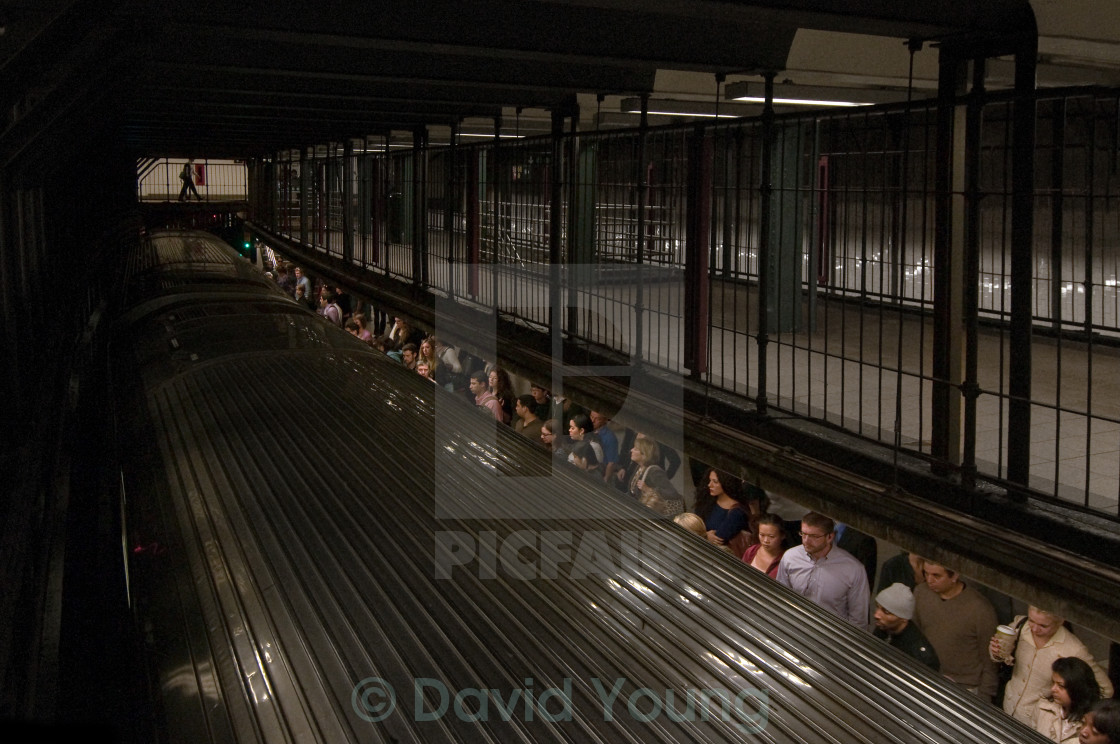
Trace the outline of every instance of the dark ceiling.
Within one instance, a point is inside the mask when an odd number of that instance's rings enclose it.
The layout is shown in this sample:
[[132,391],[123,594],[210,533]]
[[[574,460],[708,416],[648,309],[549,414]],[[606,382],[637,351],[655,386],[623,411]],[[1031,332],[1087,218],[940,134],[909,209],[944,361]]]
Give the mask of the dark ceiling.
[[[991,0],[978,4],[931,0],[901,3],[890,0],[474,0],[468,3],[443,0],[341,0],[334,2],[191,0],[175,4],[133,0],[0,0],[5,32],[0,38],[0,98],[7,116],[0,140],[0,166],[85,130],[99,132],[141,156],[203,154],[209,157],[244,157],[292,147],[450,124],[472,117],[494,118],[511,109],[533,108],[570,112],[579,93],[633,96],[652,91],[658,69],[743,74],[783,70],[798,27],[849,30],[903,37],[948,38],[996,33],[1034,22],[1027,0]],[[66,134],[46,135],[62,122],[70,122]]]

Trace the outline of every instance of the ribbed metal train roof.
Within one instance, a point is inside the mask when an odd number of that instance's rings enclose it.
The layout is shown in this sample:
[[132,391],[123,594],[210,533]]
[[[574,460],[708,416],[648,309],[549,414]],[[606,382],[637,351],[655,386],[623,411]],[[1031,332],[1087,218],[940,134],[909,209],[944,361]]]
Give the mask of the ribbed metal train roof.
[[[209,633],[168,641],[201,676],[164,680],[181,686],[184,707],[194,686],[216,739],[302,740],[304,731],[320,741],[660,741],[887,742],[1020,742],[1032,740],[1031,732],[896,652],[637,505],[550,463],[533,445],[483,417],[473,407],[330,329],[319,344],[286,346],[279,331],[256,349],[204,354],[207,330],[229,320],[202,313],[176,332],[185,358],[151,366],[143,392],[154,427],[141,426],[139,436],[157,435],[164,465],[144,470],[152,488],[166,499],[146,508],[165,510],[192,538],[161,535],[169,553],[155,560],[191,569],[176,595],[180,613],[202,613]],[[473,721],[449,708],[437,721],[417,722],[416,704],[429,711],[438,704],[440,684],[447,692],[489,688],[505,699],[515,690],[570,689],[572,721],[552,722],[537,709],[518,707],[505,721],[491,698],[488,721]],[[684,713],[689,690],[755,691],[738,720],[675,721],[668,712],[642,721],[655,703],[675,694],[675,709]],[[518,566],[536,559],[535,549],[510,547],[549,535],[570,540],[571,563],[559,562],[554,578],[517,579]],[[396,708],[381,721],[372,712],[374,677],[396,690]],[[439,577],[454,544],[473,545],[479,559]],[[168,321],[156,313],[137,328],[141,336]],[[426,695],[414,696],[418,679],[428,679]],[[556,696],[545,710],[561,712]],[[620,683],[612,706],[603,702]]]
[[246,285],[269,286],[262,275],[246,260],[238,256],[214,237],[198,231],[183,230],[179,231],[163,231],[142,241],[137,250],[130,252],[122,263],[123,285],[128,288],[128,294],[120,299],[127,305],[135,304],[147,296],[162,296],[167,289],[180,288],[196,282],[202,276],[208,276],[211,281],[227,281],[233,288]]

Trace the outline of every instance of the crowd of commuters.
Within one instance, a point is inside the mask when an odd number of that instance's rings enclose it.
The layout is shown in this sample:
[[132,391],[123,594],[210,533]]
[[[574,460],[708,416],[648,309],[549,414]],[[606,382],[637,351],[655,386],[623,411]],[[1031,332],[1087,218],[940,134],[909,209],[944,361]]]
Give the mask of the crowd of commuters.
[[[541,383],[531,382],[528,394],[516,395],[510,375],[502,368],[466,354],[415,328],[405,317],[389,318],[376,308],[354,300],[339,287],[314,286],[302,269],[278,263],[274,270],[278,284],[295,299],[317,309],[322,317],[476,406],[482,415],[510,428],[585,477],[622,492],[706,541],[714,549],[731,553],[751,567],[938,672],[966,690],[1001,706],[1005,712],[1058,743],[1120,744],[1120,708],[1107,675],[1060,615],[1033,606],[1009,623],[1016,637],[1009,653],[994,633],[1002,618],[986,592],[952,568],[904,551],[878,566],[876,540],[822,514],[811,511],[794,520],[779,513],[779,499],[729,473],[711,467],[694,471],[696,490],[690,507],[673,482],[681,460],[677,453],[646,434],[614,425],[605,411],[585,409],[567,398],[555,397]],[[873,599],[870,588],[877,571],[880,577]]]
[[[904,552],[884,564],[879,589],[874,598],[873,631],[876,636],[977,696],[1001,705],[1004,711],[1057,743],[1114,741],[1120,716],[1112,684],[1096,660],[1059,615],[1033,606],[1012,622],[1016,633],[1012,651],[1007,654],[996,633],[999,618],[995,607],[982,590],[952,568]],[[811,511],[800,522],[801,544],[779,554],[762,543],[773,545],[782,532],[781,520],[767,513],[755,520],[754,544],[743,555],[744,561],[858,627],[868,628],[866,611],[869,605],[868,576],[861,561],[838,545],[834,522],[825,516]],[[1006,671],[1001,689],[1001,664]]]

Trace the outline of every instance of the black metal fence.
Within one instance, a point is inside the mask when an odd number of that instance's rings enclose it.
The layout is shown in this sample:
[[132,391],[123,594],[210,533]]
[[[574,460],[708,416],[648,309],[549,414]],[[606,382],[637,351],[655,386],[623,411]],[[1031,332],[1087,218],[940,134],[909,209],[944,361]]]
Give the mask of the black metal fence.
[[[761,118],[697,126],[595,132],[448,147],[349,153],[337,146],[277,156],[271,174],[276,197],[257,219],[290,238],[412,283],[544,328],[550,319],[549,266],[560,263],[564,307],[559,332],[755,400],[768,408],[815,419],[981,478],[1005,479],[1009,442],[1030,448],[1029,487],[1053,497],[1116,516],[1120,481],[1120,421],[1118,296],[1120,92],[1076,89],[1038,98],[1034,209],[1033,338],[1017,351],[1009,333],[1011,234],[1012,103],[992,97],[976,110],[977,138],[939,131],[937,106],[931,102],[776,117],[769,131]],[[1031,427],[1013,431],[1008,421],[1010,359],[1032,358]],[[939,276],[956,285],[939,317],[934,254],[939,197],[949,216],[952,267]],[[938,137],[951,137],[955,159],[951,194],[936,191]],[[944,423],[944,450],[933,447],[934,420]],[[935,346],[935,323],[941,323],[949,341]],[[949,388],[948,403],[934,401],[937,384]],[[974,395],[976,416],[963,415],[967,395]],[[935,376],[935,359],[950,371],[948,379]]]

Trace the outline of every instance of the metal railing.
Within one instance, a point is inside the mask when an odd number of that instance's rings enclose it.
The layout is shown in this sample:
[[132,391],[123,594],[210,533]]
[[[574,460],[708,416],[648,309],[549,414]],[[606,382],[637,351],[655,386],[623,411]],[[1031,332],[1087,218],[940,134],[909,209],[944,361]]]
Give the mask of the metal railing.
[[[1120,230],[1116,91],[1078,90],[1039,96],[1032,296],[1036,331],[1028,352],[1035,362],[1030,431],[1011,430],[1009,371],[1013,342],[1006,326],[1010,304],[1011,103],[992,97],[980,108],[978,146],[959,144],[978,176],[969,186],[977,208],[975,237],[952,243],[956,261],[976,255],[976,313],[951,322],[948,348],[935,346],[935,246],[937,114],[934,102],[780,116],[767,140],[762,121],[588,133],[455,147],[356,155],[351,169],[335,165],[337,153],[315,152],[277,157],[276,208],[256,218],[296,241],[339,255],[343,225],[353,225],[353,262],[543,328],[549,323],[551,256],[564,267],[562,332],[569,338],[598,344],[792,415],[808,417],[952,468],[974,464],[978,478],[1005,479],[1009,441],[1028,437],[1031,454],[1029,486],[1052,497],[1116,516],[1120,483],[1120,396],[1110,387],[1118,369]],[[969,385],[965,378],[939,379],[933,369],[941,354],[976,366],[976,419],[967,433],[956,425]],[[949,458],[934,456],[933,421],[952,419]],[[350,190],[299,174],[332,170],[352,177]],[[965,348],[965,323],[979,322],[977,348]],[[773,167],[769,191],[759,181],[766,151]],[[948,408],[935,408],[934,388],[950,389]],[[323,193],[350,194],[349,205],[316,196]],[[770,230],[761,235],[763,209],[768,210]]]

